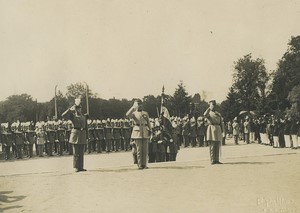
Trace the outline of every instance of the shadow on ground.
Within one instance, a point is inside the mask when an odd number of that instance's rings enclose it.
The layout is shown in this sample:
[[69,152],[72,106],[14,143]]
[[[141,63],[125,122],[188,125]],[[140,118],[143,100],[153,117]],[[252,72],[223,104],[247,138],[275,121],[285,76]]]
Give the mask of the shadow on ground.
[[274,164],[274,162],[227,162],[229,163],[224,163],[222,164],[229,165],[241,165],[245,164],[246,166],[246,164],[255,165],[263,165],[270,164]]
[[13,205],[5,207],[1,207],[5,204],[11,204],[19,201],[24,199],[27,196],[15,196],[9,195],[14,191],[0,191],[0,212],[4,212],[6,210],[11,209],[15,209],[23,207],[18,205]]
[[[148,169],[143,169],[146,170],[154,170],[158,169],[167,170],[171,169],[172,170],[183,170],[194,169],[205,168],[202,166],[157,166],[153,167],[149,167]],[[92,170],[88,170],[88,171],[97,172],[125,172],[136,171],[139,169],[137,168],[125,168],[107,169],[103,169],[99,168],[99,169]]]

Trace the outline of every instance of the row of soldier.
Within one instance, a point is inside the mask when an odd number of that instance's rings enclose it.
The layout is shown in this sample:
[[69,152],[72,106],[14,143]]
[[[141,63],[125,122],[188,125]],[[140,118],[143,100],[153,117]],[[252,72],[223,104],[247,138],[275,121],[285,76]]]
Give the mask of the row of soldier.
[[[59,120],[57,121],[38,122],[35,124],[32,122],[20,122],[18,121],[11,124],[7,123],[1,123],[1,144],[5,160],[11,159],[11,151],[16,159],[22,159],[25,154],[29,158],[33,157],[33,150],[35,145],[36,155],[43,157],[45,152],[49,156],[53,156],[53,152],[60,156],[61,156],[65,153],[72,155],[73,153],[72,147],[69,143],[69,138],[72,128],[72,122],[66,120],[66,121]],[[88,143],[85,150],[90,153],[95,152],[101,153],[103,151],[110,152],[112,151],[129,150],[131,127],[129,120],[113,120],[108,119],[106,120],[88,120],[88,129],[87,133]]]
[[299,119],[287,115],[283,118],[278,117],[273,115],[269,116],[264,115],[259,117],[256,116],[252,118],[250,116],[246,116],[244,120],[242,118],[239,123],[237,118],[234,118],[233,122],[227,122],[227,128],[228,134],[233,136],[236,144],[238,144],[238,140],[242,140],[246,143],[252,143],[256,142],[261,144],[273,146],[275,148],[281,148],[285,147],[294,149],[298,149],[300,145],[300,123]]
[[[11,124],[5,123],[1,123],[1,142],[5,160],[11,159],[11,151],[17,159],[21,159],[24,155],[30,158],[33,156],[33,149],[35,148],[37,156],[43,157],[45,152],[49,156],[53,156],[53,153],[60,156],[66,153],[72,155],[73,151],[69,142],[69,138],[72,127],[72,122],[65,120],[57,120],[59,121],[36,122],[15,122]],[[154,135],[161,134],[165,141],[172,139],[173,143],[169,146],[157,139],[160,145],[157,147],[151,143],[154,139],[150,141],[149,148],[149,162],[157,162],[171,160],[176,160],[175,153],[179,150],[180,146],[187,147],[203,146],[207,145],[205,138],[206,125],[203,117],[199,117],[198,119],[185,117],[183,118],[175,117],[171,117],[171,131],[161,131],[163,125],[159,124],[158,118],[150,120],[153,130],[153,138],[159,138]],[[87,125],[88,129],[87,133],[88,143],[85,151],[89,153],[94,152],[100,153],[104,151],[108,152],[124,150],[125,151],[130,150],[132,147],[130,136],[134,124],[132,120],[124,119],[108,119],[104,120],[88,120]],[[163,153],[161,157],[151,157],[154,156],[159,156],[158,152]],[[171,157],[167,156],[171,149]]]

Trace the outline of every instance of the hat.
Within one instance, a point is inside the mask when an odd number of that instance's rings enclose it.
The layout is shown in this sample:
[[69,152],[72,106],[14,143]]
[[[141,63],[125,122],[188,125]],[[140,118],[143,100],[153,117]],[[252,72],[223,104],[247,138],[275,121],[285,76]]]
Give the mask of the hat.
[[80,98],[76,98],[75,100],[75,104],[77,107],[81,107],[81,99]]
[[211,103],[215,105],[216,105],[216,100],[210,100],[209,103]]

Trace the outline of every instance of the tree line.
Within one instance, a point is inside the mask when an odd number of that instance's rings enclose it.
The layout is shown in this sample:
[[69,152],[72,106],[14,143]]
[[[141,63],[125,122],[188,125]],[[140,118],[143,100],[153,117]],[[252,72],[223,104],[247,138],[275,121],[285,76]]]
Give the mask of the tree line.
[[[300,105],[300,36],[292,37],[288,42],[286,51],[278,62],[276,70],[267,71],[264,59],[260,58],[254,59],[250,53],[238,59],[234,64],[232,84],[228,91],[227,98],[218,106],[226,122],[236,117],[242,111],[252,111],[258,115],[269,114],[280,115],[287,114],[295,117],[299,117]],[[87,93],[89,98],[90,119],[124,118],[126,112],[131,106],[134,100],[121,99],[121,100],[113,98],[107,100],[98,97],[98,94],[88,89],[84,83],[75,83],[68,86],[66,94],[58,91],[56,95],[57,109],[58,115],[61,115],[63,111],[72,106],[76,97],[81,96],[84,103]],[[202,114],[208,106],[207,101],[202,98],[199,93],[190,96],[181,80],[172,95],[163,94],[157,96],[151,95],[147,95],[143,97],[144,107],[151,117],[158,117],[160,110],[162,95],[164,100],[164,104],[168,109],[171,115],[183,117],[187,115],[196,117]],[[0,122],[10,122],[18,120],[23,121],[34,121],[52,119],[55,115],[55,98],[43,103],[38,102],[27,94],[9,96],[6,100],[0,102]],[[86,111],[86,104],[83,105],[83,110]]]

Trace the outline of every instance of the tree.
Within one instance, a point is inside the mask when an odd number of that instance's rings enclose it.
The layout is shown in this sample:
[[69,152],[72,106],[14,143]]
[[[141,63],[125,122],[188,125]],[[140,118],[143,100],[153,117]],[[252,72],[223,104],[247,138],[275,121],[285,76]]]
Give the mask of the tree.
[[156,117],[158,117],[158,113],[160,112],[160,104],[161,100],[160,96],[154,97],[156,96],[150,95],[146,96],[144,96],[143,99],[144,110],[148,112],[149,116],[153,118]]
[[19,95],[13,95],[8,97],[5,101],[1,102],[0,107],[0,117],[2,121],[7,122],[5,121],[13,122],[17,120],[23,121],[34,121],[36,116],[36,110],[37,106],[35,100],[34,102],[32,98],[30,95],[26,94],[23,94]]
[[267,74],[263,59],[257,58],[256,60],[252,59],[251,53],[243,57],[236,62],[234,62],[235,66],[234,65],[233,83],[232,88],[234,92],[237,96],[237,101],[240,103],[244,110],[251,111],[249,110],[254,110],[263,111],[259,108],[260,104],[259,103],[265,99],[266,95],[266,86],[269,79],[269,75]]
[[286,109],[291,107],[291,103],[288,98],[289,94],[295,86],[300,85],[300,36],[292,37],[288,44],[288,48],[286,52],[281,59],[278,64],[278,68],[273,74],[272,90],[270,95],[268,98],[270,102],[273,102],[272,108],[276,108],[282,111]]
[[242,111],[243,108],[241,104],[238,100],[239,100],[239,95],[235,92],[233,88],[231,87],[229,90],[227,97],[227,99],[221,103],[220,107],[221,109],[221,113],[224,118],[225,121],[229,121],[232,120],[239,115],[239,112]]
[[191,102],[191,98],[188,94],[182,81],[180,81],[180,82],[174,93],[172,100],[171,98],[172,104],[173,109],[174,107],[175,115],[180,116],[186,115],[186,114],[190,112],[189,105]]

